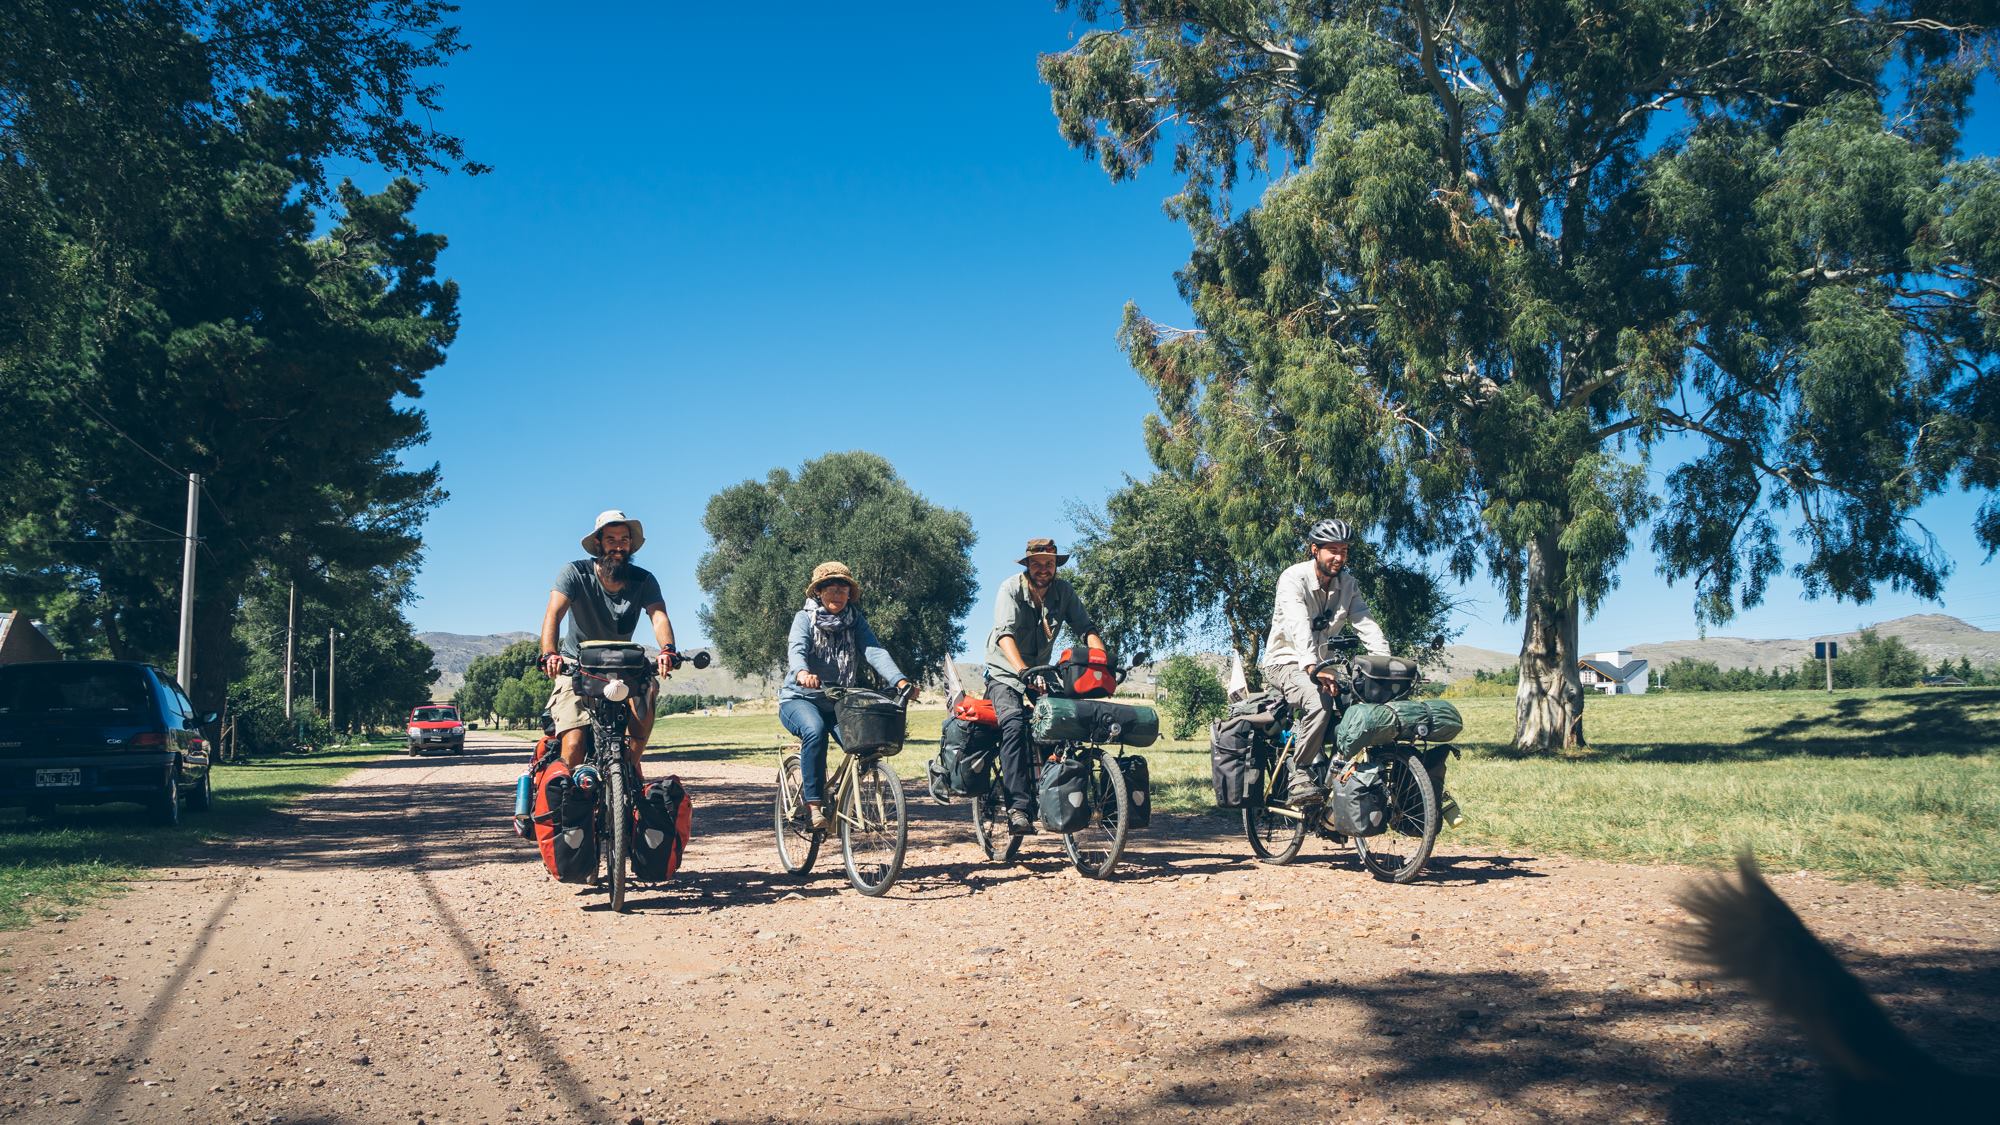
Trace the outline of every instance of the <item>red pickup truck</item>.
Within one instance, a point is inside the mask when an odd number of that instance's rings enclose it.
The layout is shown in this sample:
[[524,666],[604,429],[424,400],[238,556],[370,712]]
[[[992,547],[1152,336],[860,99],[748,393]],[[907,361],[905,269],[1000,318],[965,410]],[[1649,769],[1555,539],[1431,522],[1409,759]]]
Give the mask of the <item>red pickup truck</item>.
[[466,727],[453,703],[428,703],[411,709],[408,725],[408,753],[413,756],[422,754],[431,749],[445,749],[454,754],[463,754]]

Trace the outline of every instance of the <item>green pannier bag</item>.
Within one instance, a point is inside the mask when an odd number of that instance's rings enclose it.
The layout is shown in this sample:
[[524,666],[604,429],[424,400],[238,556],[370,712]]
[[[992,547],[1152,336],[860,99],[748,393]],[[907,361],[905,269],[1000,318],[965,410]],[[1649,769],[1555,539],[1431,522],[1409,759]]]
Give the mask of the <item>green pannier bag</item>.
[[1454,705],[1442,700],[1423,700],[1411,699],[1397,701],[1386,705],[1396,712],[1401,725],[1401,737],[1410,741],[1444,742],[1456,738],[1463,728],[1462,718]]
[[1402,723],[1396,710],[1389,705],[1362,702],[1351,705],[1343,715],[1335,734],[1336,745],[1339,756],[1350,759],[1363,751],[1396,741],[1402,730]]
[[1074,741],[1096,744],[1117,743],[1132,747],[1145,747],[1157,740],[1159,729],[1158,713],[1151,706],[1119,704],[1105,700],[1044,697],[1036,702],[1031,719],[1031,736],[1038,742]]

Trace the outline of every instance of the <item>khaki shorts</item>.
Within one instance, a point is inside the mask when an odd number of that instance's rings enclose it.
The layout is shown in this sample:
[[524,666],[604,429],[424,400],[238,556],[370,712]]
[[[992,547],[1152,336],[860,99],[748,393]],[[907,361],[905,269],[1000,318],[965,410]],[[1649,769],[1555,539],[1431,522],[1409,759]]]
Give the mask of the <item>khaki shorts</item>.
[[[580,697],[574,689],[572,676],[564,675],[557,678],[547,708],[553,719],[555,734],[560,735],[568,731],[590,727],[590,717]],[[659,688],[658,678],[651,678],[647,690],[629,698],[626,702],[632,707],[634,718],[643,721],[649,717],[656,704]]]

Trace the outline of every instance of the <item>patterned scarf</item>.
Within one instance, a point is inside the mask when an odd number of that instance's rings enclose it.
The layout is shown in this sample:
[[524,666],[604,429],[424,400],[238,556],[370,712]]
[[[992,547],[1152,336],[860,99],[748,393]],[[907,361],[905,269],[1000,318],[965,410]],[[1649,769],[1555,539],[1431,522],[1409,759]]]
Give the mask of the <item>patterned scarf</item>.
[[813,614],[810,664],[833,669],[829,675],[822,675],[822,683],[845,687],[854,684],[856,639],[853,628],[856,612],[852,601],[839,614],[827,613],[816,597],[807,600],[806,606]]

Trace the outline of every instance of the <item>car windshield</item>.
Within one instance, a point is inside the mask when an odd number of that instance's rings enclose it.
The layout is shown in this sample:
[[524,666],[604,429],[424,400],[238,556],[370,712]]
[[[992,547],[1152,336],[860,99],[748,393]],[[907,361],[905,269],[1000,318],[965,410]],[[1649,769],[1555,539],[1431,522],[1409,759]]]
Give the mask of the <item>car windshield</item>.
[[413,710],[411,718],[411,722],[456,722],[459,717],[454,707],[421,707]]
[[151,699],[143,672],[137,668],[55,664],[0,667],[0,715],[103,716],[142,716],[151,709]]

